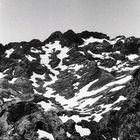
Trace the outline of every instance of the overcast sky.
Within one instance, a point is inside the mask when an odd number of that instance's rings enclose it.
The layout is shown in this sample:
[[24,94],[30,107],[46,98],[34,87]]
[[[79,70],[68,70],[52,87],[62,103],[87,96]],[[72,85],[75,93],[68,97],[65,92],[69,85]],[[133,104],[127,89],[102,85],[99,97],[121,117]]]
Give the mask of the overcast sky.
[[51,33],[57,30],[61,30],[63,32],[69,29],[73,29],[76,32],[80,32],[84,30],[95,31],[106,33],[110,36],[114,37],[121,34],[128,36],[134,35],[135,36],[140,37],[140,0],[0,0],[0,42],[5,43],[12,41],[19,41],[26,40],[28,41],[34,38],[37,38],[43,40],[47,38]]

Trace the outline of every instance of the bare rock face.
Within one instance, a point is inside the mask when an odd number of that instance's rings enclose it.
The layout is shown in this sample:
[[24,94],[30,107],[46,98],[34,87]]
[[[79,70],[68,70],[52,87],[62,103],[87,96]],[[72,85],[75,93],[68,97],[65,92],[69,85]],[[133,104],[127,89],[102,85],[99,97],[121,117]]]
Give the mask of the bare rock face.
[[14,101],[8,102],[1,107],[0,128],[1,126],[1,139],[7,139],[5,140],[13,139],[11,140],[20,139],[24,139],[31,140],[29,139],[35,140],[33,139],[38,139],[38,135],[37,133],[38,129],[43,130],[47,132],[52,134],[54,137],[54,138],[59,140],[62,139],[66,139],[66,135],[65,130],[64,130],[62,121],[60,120],[55,111],[51,110],[47,112],[45,112],[41,109],[39,105],[35,104],[39,101],[42,100],[46,100],[38,96],[34,97],[36,98],[32,97],[34,99],[30,100],[27,100],[27,99],[23,101],[19,100],[18,99]]
[[28,42],[24,41],[20,42],[12,42],[4,46],[5,45],[0,44],[0,140],[140,140],[140,70],[139,66],[140,62],[139,52],[140,44],[140,38],[119,36],[111,40],[107,35],[102,33],[85,31],[81,33],[76,33],[70,29],[67,32],[63,33],[59,31],[53,33],[44,41],[34,39]]

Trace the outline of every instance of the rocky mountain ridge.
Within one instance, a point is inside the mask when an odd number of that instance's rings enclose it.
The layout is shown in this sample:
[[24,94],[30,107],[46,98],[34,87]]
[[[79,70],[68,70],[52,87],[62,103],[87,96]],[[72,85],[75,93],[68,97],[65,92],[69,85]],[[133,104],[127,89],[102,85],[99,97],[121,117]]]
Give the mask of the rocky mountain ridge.
[[102,33],[85,31],[81,33],[76,33],[71,30],[69,30],[64,33],[57,31],[51,34],[46,40],[42,41],[34,39],[29,42],[24,41],[20,42],[14,42],[4,45],[0,44],[0,90],[1,94],[0,103],[0,139],[3,140],[85,140],[140,140],[140,100],[139,95],[140,91],[140,70],[139,66],[140,62],[140,38],[119,36],[113,39]]

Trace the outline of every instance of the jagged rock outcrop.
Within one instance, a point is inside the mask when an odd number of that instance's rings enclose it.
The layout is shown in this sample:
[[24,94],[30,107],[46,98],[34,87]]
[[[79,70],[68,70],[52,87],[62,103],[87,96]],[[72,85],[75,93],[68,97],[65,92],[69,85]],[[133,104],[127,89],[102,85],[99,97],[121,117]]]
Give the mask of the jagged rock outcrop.
[[101,39],[108,39],[109,41],[110,37],[105,34],[97,32],[94,32],[84,31],[82,32],[77,34],[79,37],[87,39],[87,38],[91,37]]

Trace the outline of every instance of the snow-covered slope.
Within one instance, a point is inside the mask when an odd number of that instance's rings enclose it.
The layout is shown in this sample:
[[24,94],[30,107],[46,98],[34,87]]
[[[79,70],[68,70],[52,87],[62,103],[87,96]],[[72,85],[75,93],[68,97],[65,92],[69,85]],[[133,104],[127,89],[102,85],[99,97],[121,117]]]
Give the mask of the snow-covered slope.
[[[66,139],[79,140],[83,139],[84,140],[131,140],[135,135],[132,125],[124,120],[125,116],[128,119],[134,116],[135,120],[134,126],[138,123],[139,111],[136,107],[140,100],[137,98],[139,90],[139,67],[140,59],[139,55],[140,39],[132,37],[126,38],[123,36],[119,36],[113,39],[109,39],[109,37],[104,34],[95,32],[84,32],[77,34],[70,30],[63,34],[59,32],[53,33],[48,39],[43,42],[37,40],[33,40],[29,42],[11,43],[1,47],[0,74],[1,110],[1,119],[7,117],[6,121],[0,121],[0,124],[6,123],[6,128],[2,128],[9,131],[1,133],[1,139],[6,139],[14,138],[15,134],[19,139],[23,137],[27,139],[43,139],[43,136],[53,139],[60,140]],[[20,113],[21,104],[25,104],[24,111]],[[140,138],[136,131],[140,129],[138,125],[135,129],[138,139]],[[10,114],[19,113],[16,118]],[[27,111],[27,107],[34,106]],[[30,125],[30,132],[26,131]],[[131,132],[132,133],[126,135],[126,131]],[[7,106],[12,106],[10,111]],[[131,128],[128,130],[128,124]],[[127,130],[123,130],[125,126]],[[17,111],[20,104],[19,111]],[[30,120],[29,117],[34,119]],[[132,109],[131,107],[135,103]]]

